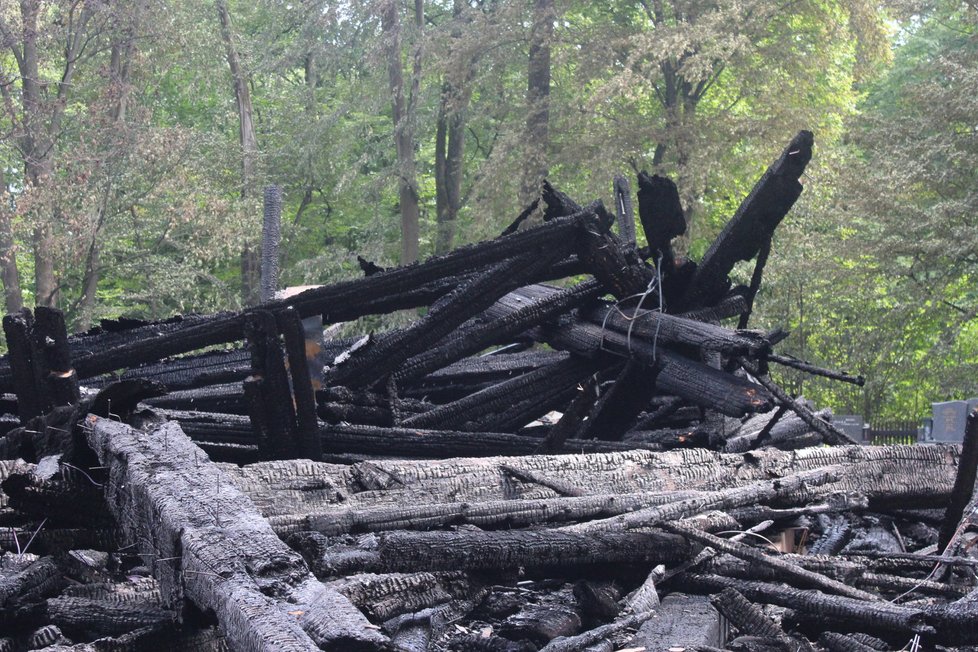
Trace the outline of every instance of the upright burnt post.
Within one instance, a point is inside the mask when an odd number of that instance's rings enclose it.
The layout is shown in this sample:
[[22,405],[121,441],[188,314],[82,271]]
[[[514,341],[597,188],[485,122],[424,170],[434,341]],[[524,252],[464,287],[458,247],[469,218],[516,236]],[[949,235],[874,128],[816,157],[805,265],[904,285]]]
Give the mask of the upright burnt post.
[[270,185],[264,189],[264,205],[260,277],[261,299],[263,303],[272,300],[278,287],[279,273],[279,248],[281,237],[282,190],[280,186]]
[[44,383],[54,406],[77,404],[80,398],[80,393],[77,374],[72,365],[71,353],[68,341],[66,325],[63,312],[56,309],[38,306],[35,311],[32,337]]
[[253,373],[244,383],[244,389],[248,402],[252,426],[258,439],[259,453],[262,459],[284,459],[295,457],[297,453],[296,438],[296,419],[288,374],[286,370],[284,353],[279,338],[275,317],[270,311],[256,310],[247,315],[245,323],[245,333],[251,352]]
[[17,396],[18,415],[22,424],[26,424],[29,420],[46,412],[52,405],[43,383],[32,337],[34,319],[30,309],[23,308],[20,312],[3,317],[3,325],[8,347],[12,379]]

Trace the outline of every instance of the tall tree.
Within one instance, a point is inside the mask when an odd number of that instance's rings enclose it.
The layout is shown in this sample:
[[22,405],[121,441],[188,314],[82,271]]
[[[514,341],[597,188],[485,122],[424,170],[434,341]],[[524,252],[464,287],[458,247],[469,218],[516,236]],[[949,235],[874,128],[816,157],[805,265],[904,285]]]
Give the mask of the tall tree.
[[[134,142],[128,138],[126,123],[131,87],[131,73],[143,8],[141,2],[133,2],[127,11],[115,10],[111,18],[108,75],[105,127],[99,131],[103,136],[100,154],[103,167],[122,166],[130,159]],[[101,186],[85,261],[76,325],[79,331],[87,331],[92,322],[101,269],[102,231],[113,209],[113,201],[119,174],[105,174]]]
[[549,173],[551,62],[551,43],[553,38],[556,15],[554,0],[535,0],[530,37],[527,73],[527,105],[523,178],[520,192],[521,204],[529,203],[539,192],[541,182]]
[[23,299],[20,287],[20,280],[19,271],[16,261],[17,246],[14,238],[11,200],[4,170],[0,166],[0,276],[4,289],[4,306],[7,314],[19,312],[23,305]]
[[419,253],[420,227],[420,210],[416,163],[414,154],[416,109],[419,91],[421,67],[421,41],[424,22],[423,0],[415,0],[414,11],[417,43],[414,50],[411,85],[406,98],[401,53],[401,21],[396,0],[385,0],[381,8],[382,28],[386,54],[392,106],[392,114],[397,161],[398,190],[401,221],[401,246],[400,263],[404,265],[416,261]]
[[[235,39],[230,14],[226,0],[218,0],[215,4],[218,16],[222,41],[224,45],[232,80],[238,119],[239,142],[242,154],[241,171],[241,187],[240,194],[243,199],[254,199],[258,197],[259,175],[258,171],[259,157],[259,149],[255,126],[254,110],[251,97],[249,73],[243,68]],[[259,302],[259,275],[260,269],[258,244],[252,240],[244,244],[241,255],[242,304],[253,305]]]
[[[4,79],[2,90],[9,119],[16,127],[14,139],[23,163],[27,184],[36,197],[52,183],[67,108],[71,100],[78,69],[95,55],[98,34],[104,27],[107,12],[105,3],[89,0],[61,1],[19,0],[19,13],[8,11],[0,12],[0,37],[14,58],[18,71],[16,100],[8,84],[11,76],[5,69],[0,74]],[[58,304],[59,286],[55,265],[56,255],[54,229],[62,210],[54,201],[33,211],[34,296],[37,305],[54,306]],[[61,43],[63,47],[51,47],[51,43]],[[18,19],[19,25],[11,22]]]
[[465,4],[463,0],[453,0],[451,38],[451,46],[441,91],[437,120],[435,150],[436,214],[437,232],[434,251],[439,254],[452,250],[456,231],[456,225],[462,201],[462,190],[465,137],[468,111],[479,50],[463,42],[462,22],[465,18]]

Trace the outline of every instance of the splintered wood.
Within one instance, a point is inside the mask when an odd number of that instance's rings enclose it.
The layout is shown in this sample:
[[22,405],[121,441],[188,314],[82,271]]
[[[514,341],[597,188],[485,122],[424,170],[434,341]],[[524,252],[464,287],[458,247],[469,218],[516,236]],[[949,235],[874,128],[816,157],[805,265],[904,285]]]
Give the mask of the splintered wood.
[[[9,351],[0,364],[0,581],[0,650],[489,650],[493,651],[974,649],[978,642],[975,475],[978,464],[978,414],[971,416],[964,445],[862,446],[831,425],[831,412],[789,395],[767,374],[772,363],[856,384],[863,379],[781,355],[775,349],[788,333],[747,329],[774,232],[802,191],[799,179],[812,155],[813,134],[801,131],[765,173],[698,264],[675,253],[670,242],[687,229],[677,189],[666,177],[638,174],[637,209],[646,245],[639,248],[631,190],[625,177],[614,178],[614,215],[599,201],[583,206],[550,185],[499,237],[406,267],[384,269],[360,258],[364,277],[287,294],[242,312],[180,317],[153,323],[122,319],[69,338],[60,312],[41,308],[3,318]],[[333,340],[336,323],[405,310],[417,310],[417,319],[401,328]],[[732,287],[729,277],[735,263],[757,259],[750,286]]]

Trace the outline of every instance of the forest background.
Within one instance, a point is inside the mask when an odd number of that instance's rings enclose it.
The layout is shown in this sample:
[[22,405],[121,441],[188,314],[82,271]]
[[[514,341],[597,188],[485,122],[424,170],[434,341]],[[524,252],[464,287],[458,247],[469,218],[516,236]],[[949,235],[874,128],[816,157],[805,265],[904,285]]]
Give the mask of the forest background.
[[792,330],[781,350],[818,364],[864,374],[866,387],[831,384],[785,372],[778,380],[823,405],[872,418],[918,418],[929,411],[929,402],[978,395],[978,6],[974,2],[835,0],[341,0],[0,0],[0,265],[7,313],[35,304],[61,307],[75,331],[120,315],[148,319],[242,307],[256,301],[262,189],[272,183],[284,188],[282,284],[326,283],[360,274],[357,254],[388,267],[496,235],[517,215],[544,177],[581,202],[610,197],[613,174],[643,171],[668,175],[678,183],[690,225],[678,249],[698,258],[765,168],[800,128],[816,132],[816,155],[803,180],[807,189],[778,232],[751,326]]

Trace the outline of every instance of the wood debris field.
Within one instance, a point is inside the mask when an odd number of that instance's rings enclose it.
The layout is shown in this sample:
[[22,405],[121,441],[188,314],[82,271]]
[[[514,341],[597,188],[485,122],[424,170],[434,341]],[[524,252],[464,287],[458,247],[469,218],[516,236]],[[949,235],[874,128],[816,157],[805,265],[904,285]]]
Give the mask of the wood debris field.
[[[485,650],[489,651],[978,649],[975,471],[978,464],[978,415],[970,416],[964,445],[864,446],[833,426],[829,412],[785,392],[768,375],[774,364],[857,384],[863,379],[776,353],[787,333],[747,328],[775,231],[803,190],[799,180],[812,155],[813,134],[801,131],[767,170],[699,262],[676,255],[670,243],[687,229],[676,186],[666,178],[639,174],[635,194],[624,177],[615,178],[613,210],[598,201],[583,206],[550,185],[500,237],[405,267],[382,269],[364,259],[362,278],[314,288],[236,313],[184,316],[153,323],[121,320],[69,337],[61,313],[44,307],[3,318],[9,352],[0,363],[0,650]],[[406,310],[417,316],[407,327],[324,340],[323,326]],[[729,277],[738,261],[755,261],[750,284],[733,287]],[[648,245],[637,246],[636,223]]]

